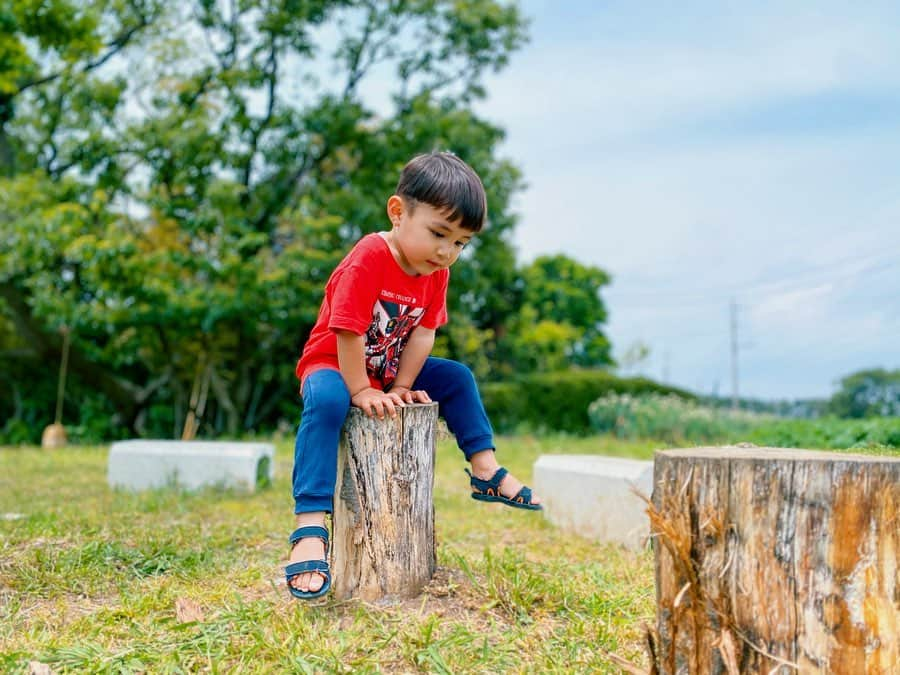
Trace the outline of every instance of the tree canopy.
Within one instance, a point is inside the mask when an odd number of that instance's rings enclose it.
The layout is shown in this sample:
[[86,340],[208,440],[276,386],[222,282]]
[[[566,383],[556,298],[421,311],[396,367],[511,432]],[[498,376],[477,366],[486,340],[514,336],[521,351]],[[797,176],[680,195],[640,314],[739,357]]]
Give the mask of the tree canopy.
[[519,269],[510,237],[516,221],[509,208],[511,196],[523,186],[519,170],[497,154],[504,131],[473,112],[471,103],[484,95],[483,76],[504,66],[526,37],[526,22],[515,5],[489,0],[244,0],[240,2],[136,0],[68,1],[18,0],[0,7],[0,319],[0,359],[9,394],[0,400],[10,419],[38,426],[50,413],[63,325],[72,329],[71,390],[66,409],[86,426],[88,412],[100,420],[115,416],[117,433],[181,433],[186,418],[205,416],[208,429],[236,434],[297,413],[293,364],[316,317],[327,275],[360,235],[385,228],[384,205],[406,160],[432,148],[453,151],[479,171],[488,194],[490,224],[452,272],[451,323],[439,338],[437,352],[469,362],[482,377],[498,377],[515,370],[604,365],[611,361],[602,326],[607,314],[597,292],[609,280],[604,273],[558,255]]
[[884,416],[900,417],[900,370],[870,369],[851,373],[840,380],[838,390],[829,401],[828,412],[843,418],[862,418]]

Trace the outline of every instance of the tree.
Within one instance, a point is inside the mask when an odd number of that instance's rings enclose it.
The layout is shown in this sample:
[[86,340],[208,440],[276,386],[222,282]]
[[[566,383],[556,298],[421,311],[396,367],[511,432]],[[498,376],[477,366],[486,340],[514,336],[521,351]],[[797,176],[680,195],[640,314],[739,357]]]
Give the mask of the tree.
[[[98,74],[106,64],[140,40],[160,15],[160,3],[150,0],[98,3],[88,8],[60,0],[49,3],[32,0],[20,0],[0,7],[0,166],[0,239],[5,244],[0,251],[0,298],[7,332],[0,343],[5,343],[0,358],[5,374],[29,373],[34,389],[36,373],[42,373],[45,363],[57,363],[61,343],[57,328],[68,321],[67,317],[41,315],[39,305],[54,293],[71,270],[60,268],[54,248],[60,231],[72,231],[90,198],[92,185],[103,186],[102,167],[97,151],[105,143],[101,128],[115,109],[123,86],[121,78],[101,79]],[[117,400],[125,417],[132,417],[143,396],[140,389],[102,369],[94,369],[83,353],[75,351],[71,366],[90,386]],[[13,386],[15,420],[21,418],[21,397]],[[35,223],[34,212],[46,210],[48,219]],[[44,232],[50,235],[42,245],[38,243]]]
[[510,351],[517,356],[516,366],[520,370],[558,370],[569,366],[600,367],[612,364],[610,343],[601,329],[608,315],[599,291],[610,282],[608,275],[597,267],[583,265],[565,255],[540,256],[522,270],[522,293],[521,308],[514,321],[515,329],[509,337]]
[[[236,433],[281,410],[291,416],[296,403],[292,364],[315,318],[327,273],[360,235],[383,227],[383,204],[403,164],[412,154],[437,148],[453,150],[477,169],[488,193],[492,221],[454,282],[450,308],[459,327],[444,339],[442,348],[457,355],[472,347],[471,335],[499,335],[519,292],[509,236],[515,220],[506,212],[510,195],[521,186],[518,170],[494,155],[503,131],[473,115],[469,104],[483,95],[482,74],[500,68],[525,38],[524,22],[515,6],[489,1],[430,0],[352,1],[249,0],[239,3],[114,0],[92,3],[20,1],[0,10],[4,31],[0,43],[0,238],[0,294],[8,321],[20,335],[0,357],[6,363],[56,364],[62,323],[73,328],[71,371],[80,384],[110,400],[125,430],[178,433],[203,392],[210,396],[205,416],[216,427]],[[376,70],[393,72],[387,104],[376,109],[361,92]],[[325,49],[321,36],[326,30],[339,33],[334,50]]]
[[900,416],[900,370],[871,369],[854,372],[842,378],[839,383],[839,389],[831,398],[828,405],[828,412],[843,418],[860,418],[880,416]]

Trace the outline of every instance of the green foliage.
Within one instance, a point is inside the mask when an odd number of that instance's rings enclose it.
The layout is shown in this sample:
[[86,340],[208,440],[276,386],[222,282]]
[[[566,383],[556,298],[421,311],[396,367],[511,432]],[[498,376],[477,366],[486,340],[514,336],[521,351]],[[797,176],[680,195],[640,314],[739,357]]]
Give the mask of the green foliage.
[[900,370],[871,369],[855,372],[841,379],[839,389],[832,397],[828,404],[828,412],[841,418],[866,418],[880,416],[891,416],[900,417]]
[[[4,422],[0,427],[0,445],[24,445],[40,443],[43,430],[54,419],[56,388],[56,379],[51,377],[35,378],[33,372],[45,367],[29,359],[11,364],[10,369],[0,373],[0,385],[7,391],[8,398],[0,397],[0,419]],[[124,427],[110,424],[116,414],[109,401],[79,380],[68,382],[63,414],[67,438],[71,444],[81,444],[95,442],[97,438],[120,439],[127,431]],[[55,374],[56,364],[46,370]]]
[[609,283],[609,276],[598,268],[581,264],[565,256],[540,256],[523,269],[521,308],[514,318],[505,342],[516,371],[523,372],[563,370],[571,366],[593,368],[611,365],[610,344],[601,329],[607,318],[606,308],[600,296],[600,289]]
[[762,417],[749,413],[728,411],[705,406],[673,394],[642,393],[637,395],[613,393],[600,397],[589,405],[588,414],[594,429],[601,433],[611,433],[620,438],[630,439],[651,438],[673,443],[702,443],[716,441],[730,437],[740,437],[761,422]]
[[[29,372],[42,392],[54,392],[60,350],[59,327],[71,328],[72,354],[64,421],[82,438],[109,438],[125,432],[177,436],[189,411],[204,415],[200,434],[239,433],[297,414],[293,364],[315,319],[328,273],[360,235],[384,228],[384,204],[404,163],[414,154],[438,148],[454,151],[480,172],[488,195],[491,222],[454,271],[450,302],[452,325],[441,337],[437,352],[470,363],[480,376],[608,362],[608,345],[599,328],[606,317],[598,292],[607,275],[560,257],[542,259],[519,272],[509,237],[516,222],[507,205],[523,183],[516,167],[496,155],[504,131],[475,115],[470,104],[483,95],[482,75],[503,66],[526,38],[525,23],[515,4],[497,2],[348,3],[341,0],[309,2],[167,3],[156,0],[88,3],[20,1],[0,13],[0,198],[0,373]],[[35,432],[54,395],[0,394],[0,412],[14,417],[5,438],[22,441],[22,420]],[[359,92],[375,67],[395,72],[386,108],[375,110]],[[340,29],[339,46],[330,55],[317,40],[331,27]],[[328,82],[313,75],[324,65],[331,68]]]
[[480,387],[486,409],[495,429],[502,432],[520,429],[547,430],[577,434],[591,433],[592,428],[588,413],[588,406],[599,397],[613,392],[635,394],[647,392],[666,393],[676,393],[686,398],[692,398],[689,393],[642,378],[620,378],[605,371],[595,370],[571,370],[527,375],[507,381],[486,383]]
[[600,397],[589,406],[589,414],[592,426],[597,432],[613,434],[622,439],[656,439],[670,444],[725,443],[750,442],[760,446],[824,449],[842,449],[875,447],[900,448],[900,417],[859,420],[844,420],[833,417],[814,419],[785,419],[744,411],[733,411],[702,404],[676,396],[645,393],[640,395],[610,394]]
[[747,435],[747,440],[761,446],[788,447],[822,449],[844,449],[882,447],[889,448],[900,448],[900,417],[869,418],[864,420],[850,420],[830,417],[810,420],[772,420],[751,430]]

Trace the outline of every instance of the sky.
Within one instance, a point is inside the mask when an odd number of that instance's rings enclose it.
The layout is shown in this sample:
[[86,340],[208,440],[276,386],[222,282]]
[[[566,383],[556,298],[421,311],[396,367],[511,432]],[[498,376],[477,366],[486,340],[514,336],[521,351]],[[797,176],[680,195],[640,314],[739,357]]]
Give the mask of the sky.
[[501,72],[486,78],[488,96],[475,110],[508,132],[500,153],[522,169],[527,186],[512,205],[520,220],[513,239],[523,262],[542,254],[562,253],[611,273],[614,282],[601,293],[609,312],[607,331],[618,358],[636,342],[650,346],[650,358],[631,371],[702,393],[733,394],[732,353],[736,351],[739,395],[775,399],[831,396],[840,378],[861,368],[900,368],[900,6],[896,3],[652,3],[525,0],[520,6],[531,19],[530,41]]

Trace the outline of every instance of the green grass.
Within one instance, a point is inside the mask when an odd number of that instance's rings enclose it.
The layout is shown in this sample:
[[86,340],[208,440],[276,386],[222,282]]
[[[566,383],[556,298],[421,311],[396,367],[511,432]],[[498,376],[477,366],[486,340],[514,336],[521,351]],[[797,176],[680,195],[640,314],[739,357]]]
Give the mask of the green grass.
[[[288,535],[293,523],[290,491],[291,447],[278,443],[275,485],[252,496],[220,489],[191,494],[168,490],[132,494],[109,490],[106,482],[107,448],[99,446],[46,451],[35,448],[0,448],[0,672],[25,672],[29,660],[49,664],[55,672],[621,672],[605,655],[605,650],[643,664],[642,623],[654,621],[652,557],[649,553],[633,554],[558,531],[537,514],[471,501],[462,457],[450,441],[439,445],[435,493],[439,569],[434,580],[420,598],[387,606],[330,600],[304,604],[290,598],[282,582]],[[499,459],[515,473],[529,479],[532,464],[541,453],[597,453],[650,458],[655,444],[602,438],[518,437],[499,439]],[[181,623],[176,615],[176,600],[198,605],[202,618]]]

